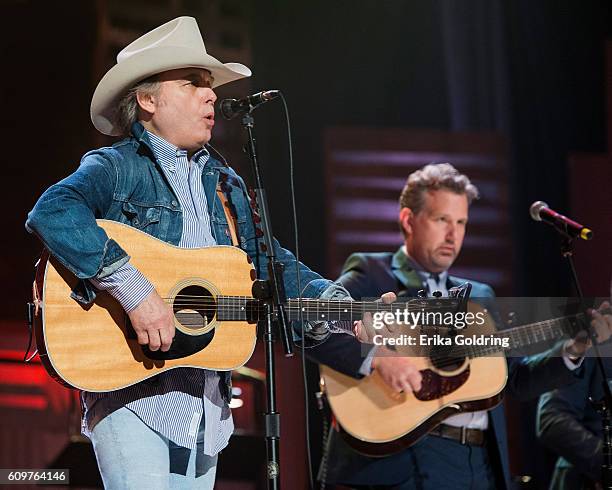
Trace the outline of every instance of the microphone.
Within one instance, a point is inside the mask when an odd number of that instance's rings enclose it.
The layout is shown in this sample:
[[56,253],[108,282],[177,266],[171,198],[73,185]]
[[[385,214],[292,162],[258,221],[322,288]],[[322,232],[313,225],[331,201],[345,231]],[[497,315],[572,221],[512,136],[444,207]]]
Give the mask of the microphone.
[[530,216],[536,221],[544,221],[552,225],[564,234],[570,237],[578,237],[584,240],[590,240],[593,236],[592,230],[574,221],[569,218],[554,211],[548,207],[548,204],[542,201],[535,201],[530,207]]
[[258,106],[279,96],[280,91],[276,90],[270,90],[266,91],[263,91],[246,97],[241,99],[225,99],[220,102],[220,110],[224,118],[229,120],[241,114],[250,112]]

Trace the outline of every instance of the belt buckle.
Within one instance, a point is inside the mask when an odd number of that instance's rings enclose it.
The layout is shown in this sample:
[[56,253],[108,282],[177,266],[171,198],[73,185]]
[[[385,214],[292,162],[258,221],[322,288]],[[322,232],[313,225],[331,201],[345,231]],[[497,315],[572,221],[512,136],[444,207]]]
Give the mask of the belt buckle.
[[463,426],[461,426],[461,439],[460,441],[462,445],[466,445],[467,439],[467,427]]

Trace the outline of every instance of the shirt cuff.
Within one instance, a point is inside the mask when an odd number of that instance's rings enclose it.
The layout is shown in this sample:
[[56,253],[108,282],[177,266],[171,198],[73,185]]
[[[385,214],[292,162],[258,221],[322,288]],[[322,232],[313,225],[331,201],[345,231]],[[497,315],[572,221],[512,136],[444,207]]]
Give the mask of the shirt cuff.
[[[334,320],[329,321],[315,321],[307,322],[306,332],[306,336],[312,340],[320,343],[325,340],[333,333],[347,333],[353,335],[352,322],[348,321]],[[341,286],[334,283],[332,283],[319,295],[318,300],[343,301],[353,301],[347,290]]]
[[563,344],[562,351],[562,356],[564,363],[569,370],[573,371],[579,368],[582,364],[584,360],[584,356],[578,357],[572,359],[566,350],[566,346],[569,341],[565,341],[567,342]]
[[369,376],[372,371],[372,365],[373,359],[376,354],[377,350],[377,346],[374,346],[368,353],[360,367],[358,373],[364,376]]
[[134,309],[154,290],[153,286],[140,271],[128,262],[127,262],[111,274],[102,279],[90,278],[91,283],[99,290],[106,291],[118,301],[126,312],[130,312]]

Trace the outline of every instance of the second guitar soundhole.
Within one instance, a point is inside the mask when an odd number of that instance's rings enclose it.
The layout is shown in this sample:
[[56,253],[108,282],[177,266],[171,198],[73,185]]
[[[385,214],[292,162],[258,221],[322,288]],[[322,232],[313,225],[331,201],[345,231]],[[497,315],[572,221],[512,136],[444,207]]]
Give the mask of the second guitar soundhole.
[[430,359],[434,367],[443,372],[453,372],[465,365],[466,358],[458,352],[456,346],[437,346],[432,349],[430,353]]
[[174,298],[173,309],[177,321],[186,329],[190,331],[198,331],[206,328],[213,320],[217,311],[217,304],[214,295],[207,289],[198,285],[191,285],[181,289]]

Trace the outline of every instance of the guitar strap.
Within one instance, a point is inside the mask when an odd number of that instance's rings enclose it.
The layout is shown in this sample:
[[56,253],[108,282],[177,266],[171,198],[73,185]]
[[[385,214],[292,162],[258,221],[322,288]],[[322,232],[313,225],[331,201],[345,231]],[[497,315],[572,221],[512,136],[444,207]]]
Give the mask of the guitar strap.
[[237,235],[237,223],[231,209],[231,206],[225,194],[222,189],[221,184],[218,184],[216,191],[219,198],[221,202],[227,221],[231,239],[233,246],[239,246]]

